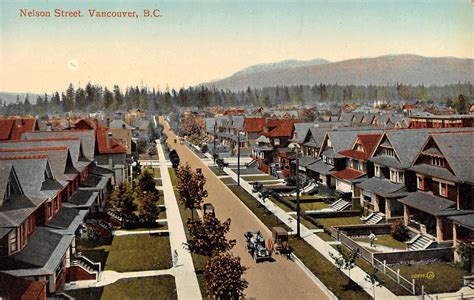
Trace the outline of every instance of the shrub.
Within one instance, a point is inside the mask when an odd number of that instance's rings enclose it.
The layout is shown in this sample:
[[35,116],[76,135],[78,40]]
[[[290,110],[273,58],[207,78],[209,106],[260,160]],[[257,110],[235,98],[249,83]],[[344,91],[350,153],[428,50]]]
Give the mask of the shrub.
[[408,230],[404,224],[402,220],[398,220],[394,222],[391,228],[391,234],[394,239],[401,242],[407,241],[409,237],[408,232]]

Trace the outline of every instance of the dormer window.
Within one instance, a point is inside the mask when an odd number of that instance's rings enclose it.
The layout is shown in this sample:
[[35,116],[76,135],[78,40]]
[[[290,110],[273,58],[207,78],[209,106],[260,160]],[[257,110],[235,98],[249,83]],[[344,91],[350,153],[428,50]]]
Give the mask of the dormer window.
[[383,150],[384,155],[391,156],[391,157],[395,157],[395,154],[394,149],[390,148],[384,148],[384,152]]
[[363,149],[362,145],[358,143],[357,145],[356,143],[355,150],[358,151],[363,151]]
[[423,191],[424,190],[425,180],[424,182],[424,177],[419,175],[417,175],[417,187],[418,189]]

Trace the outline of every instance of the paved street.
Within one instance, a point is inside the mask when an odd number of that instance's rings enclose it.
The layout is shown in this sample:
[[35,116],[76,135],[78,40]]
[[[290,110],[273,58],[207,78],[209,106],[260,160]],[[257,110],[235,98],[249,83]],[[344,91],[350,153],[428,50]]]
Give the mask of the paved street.
[[236,255],[240,256],[243,264],[249,268],[245,277],[250,283],[249,287],[246,291],[247,297],[259,299],[327,299],[326,295],[315,283],[297,264],[279,256],[273,257],[277,260],[273,262],[264,262],[256,264],[246,250],[243,232],[250,230],[259,230],[264,234],[266,239],[270,237],[270,232],[232,192],[221,182],[219,178],[202,163],[186,146],[172,143],[175,137],[161,117],[160,123],[165,124],[165,133],[169,136],[170,148],[176,149],[179,154],[182,164],[188,163],[194,168],[202,168],[207,179],[206,188],[210,196],[205,201],[213,204],[216,210],[217,217],[222,221],[230,217],[232,221],[231,228],[228,238],[237,240],[237,244],[232,251]]

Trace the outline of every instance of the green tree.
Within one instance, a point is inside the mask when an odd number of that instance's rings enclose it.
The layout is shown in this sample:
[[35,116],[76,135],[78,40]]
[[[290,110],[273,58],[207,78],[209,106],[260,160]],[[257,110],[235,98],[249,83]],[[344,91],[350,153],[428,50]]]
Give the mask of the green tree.
[[232,240],[228,241],[225,236],[229,232],[231,220],[229,219],[222,223],[212,214],[205,213],[202,220],[197,220],[194,222],[189,222],[187,225],[189,232],[193,237],[185,244],[189,251],[195,253],[210,257],[216,253],[229,250],[235,245],[236,241]]
[[336,266],[340,269],[344,270],[348,270],[349,276],[350,279],[350,271],[353,267],[354,268],[357,257],[357,253],[354,251],[349,251],[343,248],[339,245],[336,248],[339,253],[340,254],[335,254],[331,252],[329,254],[331,258],[335,261]]
[[155,224],[159,216],[160,210],[158,206],[156,195],[152,192],[148,191],[143,191],[138,187],[135,191],[134,195],[136,208],[137,208],[137,214],[141,221],[147,224]]
[[220,252],[213,256],[207,263],[205,269],[205,276],[208,288],[208,292],[209,296],[215,299],[229,299],[236,300],[245,298],[244,290],[248,287],[248,282],[241,277],[245,274],[247,268],[241,265],[240,257],[236,257],[227,252]]
[[365,279],[368,282],[372,285],[373,295],[373,299],[376,299],[375,287],[381,286],[382,285],[382,281],[377,274],[378,272],[376,268],[373,268],[372,272],[368,273]]
[[66,91],[65,106],[65,111],[72,111],[74,106],[74,97],[75,93],[74,88],[72,84],[71,83]]
[[109,203],[118,213],[125,221],[130,221],[134,219],[134,214],[136,207],[134,199],[134,195],[128,183],[126,182],[121,182],[115,189],[111,196],[110,195]]
[[178,199],[186,208],[191,210],[192,221],[194,221],[194,209],[200,209],[204,198],[208,196],[207,190],[204,188],[206,181],[205,177],[202,173],[198,173],[193,171],[188,163],[184,166],[180,166],[177,171],[178,187]]
[[155,194],[157,190],[156,189],[156,184],[152,174],[147,170],[145,170],[141,176],[139,178],[139,182],[138,184],[141,191],[148,192]]

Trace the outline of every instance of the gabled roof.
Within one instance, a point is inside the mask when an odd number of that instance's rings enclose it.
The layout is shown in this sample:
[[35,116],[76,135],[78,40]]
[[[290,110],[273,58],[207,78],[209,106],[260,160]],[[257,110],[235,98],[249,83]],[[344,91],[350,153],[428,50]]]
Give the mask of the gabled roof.
[[295,123],[294,125],[294,129],[292,139],[292,141],[298,143],[302,143],[304,140],[310,128],[314,127],[314,123]]
[[8,119],[0,120],[0,140],[16,140],[20,139],[23,133],[28,132],[34,131],[37,127],[36,118],[18,118],[16,119]]
[[66,181],[71,180],[75,178],[78,171],[74,167],[70,153],[67,146],[48,147],[28,148],[1,148],[3,144],[0,144],[0,157],[8,157],[22,155],[39,155],[43,154],[47,155],[52,168],[57,180],[60,180],[63,185],[66,185]]
[[254,118],[248,118],[248,117],[244,119],[243,128],[245,132],[259,132],[263,131],[266,122],[265,118],[258,117]]
[[112,129],[134,129],[134,128],[122,120],[116,119],[115,119],[110,122],[109,127]]
[[337,156],[341,156],[338,153],[344,150],[350,149],[354,143],[355,139],[358,134],[364,134],[377,133],[381,130],[355,129],[349,130],[332,130],[327,132],[323,143],[327,143],[327,139],[330,139],[332,146],[332,148]]
[[110,137],[110,141],[108,145],[107,143],[107,139],[109,139],[108,135],[107,130],[102,129],[98,129],[96,132],[97,142],[97,149],[99,154],[126,154],[127,150],[124,146],[119,143],[116,139]]
[[[379,141],[382,135],[383,134],[359,134],[351,150],[344,150],[339,153],[342,155],[353,158],[362,160],[366,160],[370,158],[374,152]],[[363,151],[356,150],[356,146],[359,141],[362,146]]]
[[332,129],[325,127],[311,127],[307,133],[304,139],[305,144],[306,143],[315,143],[314,144],[308,145],[313,147],[320,148],[324,140],[326,133]]
[[431,137],[439,148],[445,158],[457,177],[463,181],[474,183],[474,132],[469,132],[433,133]]
[[59,130],[55,131],[37,131],[23,134],[21,138],[28,140],[34,139],[57,138],[79,138],[81,142],[85,157],[89,160],[94,160],[96,139],[94,130]]
[[282,120],[271,120],[267,123],[267,127],[275,127],[268,132],[261,133],[264,135],[268,137],[288,137],[288,138],[292,136],[293,129],[293,125],[299,122],[298,120],[290,119],[286,119]]

